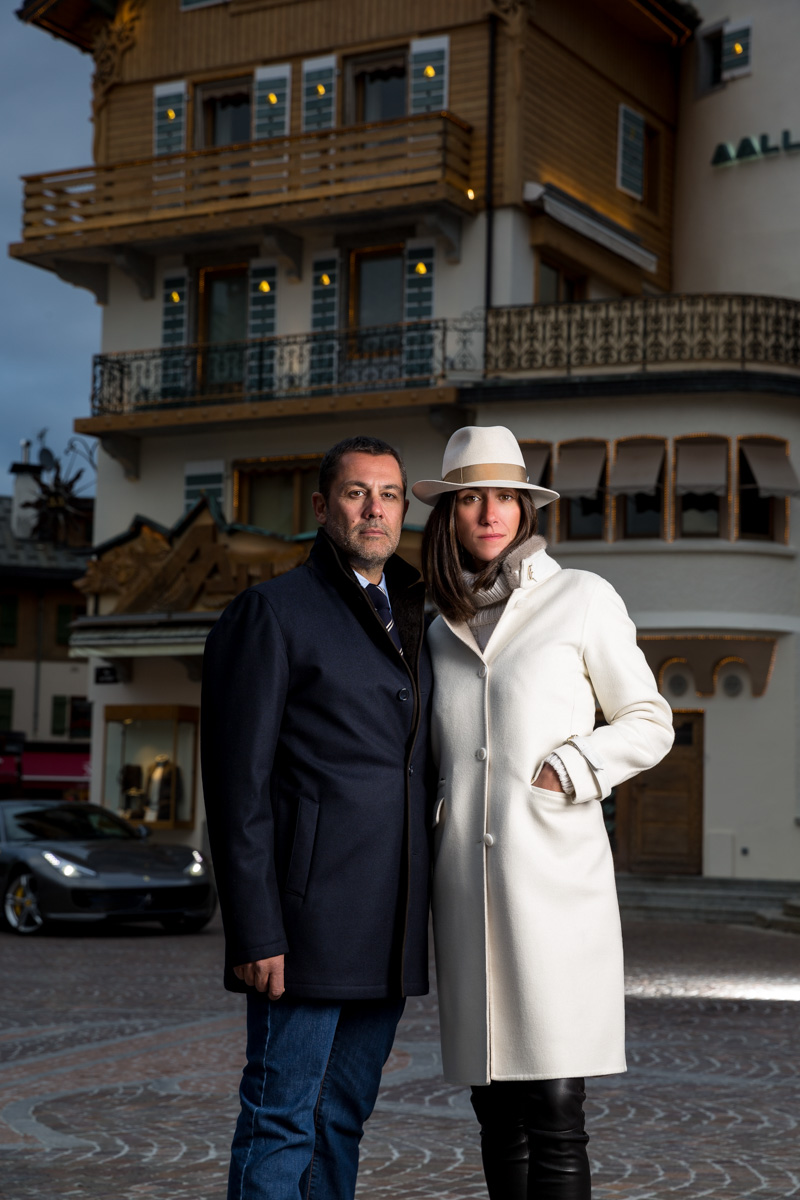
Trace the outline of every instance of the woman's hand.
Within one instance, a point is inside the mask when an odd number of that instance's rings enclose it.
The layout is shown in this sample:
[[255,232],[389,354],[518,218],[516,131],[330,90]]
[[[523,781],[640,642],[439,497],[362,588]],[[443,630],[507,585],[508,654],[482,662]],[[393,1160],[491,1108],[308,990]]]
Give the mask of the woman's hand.
[[546,762],[543,765],[538,775],[533,781],[533,786],[547,790],[551,790],[563,794],[559,778],[557,773],[551,764]]

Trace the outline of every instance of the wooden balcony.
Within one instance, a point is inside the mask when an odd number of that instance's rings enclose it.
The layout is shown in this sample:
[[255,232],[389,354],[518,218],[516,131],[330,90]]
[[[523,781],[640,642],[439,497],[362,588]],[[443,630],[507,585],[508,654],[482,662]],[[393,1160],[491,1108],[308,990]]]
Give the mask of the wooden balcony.
[[154,243],[177,236],[283,222],[294,225],[328,216],[361,214],[443,204],[470,213],[475,203],[466,196],[470,181],[471,128],[451,114],[437,113],[385,122],[120,163],[24,177],[23,241],[11,247],[12,256],[25,259],[88,248]]

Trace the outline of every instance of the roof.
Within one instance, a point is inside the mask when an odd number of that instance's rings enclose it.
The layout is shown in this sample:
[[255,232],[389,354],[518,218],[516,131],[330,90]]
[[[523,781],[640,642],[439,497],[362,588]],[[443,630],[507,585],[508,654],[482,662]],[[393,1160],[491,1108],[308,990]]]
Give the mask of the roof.
[[91,550],[67,546],[39,543],[32,540],[16,538],[11,531],[12,497],[0,495],[0,576],[13,576],[34,579],[71,580],[79,577],[84,573]]

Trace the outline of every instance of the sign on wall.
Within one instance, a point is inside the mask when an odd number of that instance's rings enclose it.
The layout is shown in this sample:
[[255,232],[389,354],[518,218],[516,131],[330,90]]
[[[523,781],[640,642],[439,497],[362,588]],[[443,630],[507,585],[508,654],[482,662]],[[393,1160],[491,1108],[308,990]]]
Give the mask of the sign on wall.
[[790,130],[783,130],[780,142],[772,142],[770,134],[762,134],[757,137],[749,135],[741,138],[737,146],[730,142],[722,142],[717,145],[711,160],[711,166],[724,166],[766,158],[787,153],[800,152],[800,141],[793,141]]

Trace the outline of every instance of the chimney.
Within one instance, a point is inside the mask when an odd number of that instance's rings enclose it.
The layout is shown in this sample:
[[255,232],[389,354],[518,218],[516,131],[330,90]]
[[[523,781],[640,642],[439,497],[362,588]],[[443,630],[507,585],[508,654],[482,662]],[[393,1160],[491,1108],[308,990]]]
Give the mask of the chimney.
[[21,443],[22,456],[20,462],[12,464],[10,471],[14,478],[14,488],[12,502],[11,531],[14,537],[22,539],[31,539],[38,517],[37,509],[22,507],[28,502],[40,499],[41,493],[38,482],[41,472],[40,466],[29,463],[31,442],[24,439]]

